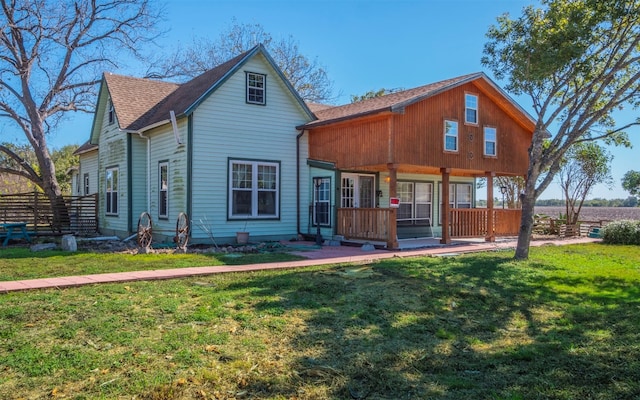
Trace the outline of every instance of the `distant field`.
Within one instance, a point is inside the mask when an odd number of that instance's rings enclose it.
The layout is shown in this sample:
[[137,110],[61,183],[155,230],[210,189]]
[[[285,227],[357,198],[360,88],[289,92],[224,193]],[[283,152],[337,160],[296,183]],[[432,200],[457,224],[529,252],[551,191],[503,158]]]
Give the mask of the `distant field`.
[[[640,207],[583,207],[580,213],[580,220],[590,221],[603,220],[640,220]],[[565,207],[539,206],[535,207],[535,212],[539,214],[544,214],[553,217],[558,217],[560,213],[565,214]]]

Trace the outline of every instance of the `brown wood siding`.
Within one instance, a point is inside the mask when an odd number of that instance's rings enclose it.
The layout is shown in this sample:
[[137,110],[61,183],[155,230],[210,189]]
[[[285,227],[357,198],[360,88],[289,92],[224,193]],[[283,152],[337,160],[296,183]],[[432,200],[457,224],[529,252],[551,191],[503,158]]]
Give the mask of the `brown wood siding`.
[[[407,107],[404,114],[393,116],[393,129],[395,137],[395,163],[402,164],[442,167],[478,171],[493,171],[498,173],[524,175],[528,165],[527,147],[530,141],[530,134],[473,84],[466,84]],[[444,152],[444,119],[458,120],[458,152]],[[464,124],[464,97],[465,93],[478,95],[478,125]],[[484,126],[495,127],[497,131],[497,157],[484,157]]]
[[339,169],[345,169],[382,164],[386,165],[389,157],[388,147],[389,131],[389,120],[387,115],[382,117],[372,118],[312,129],[309,134],[309,153],[311,159],[334,162]]
[[[479,176],[490,170],[500,175],[525,175],[528,167],[528,149],[534,124],[522,115],[513,104],[492,87],[479,80],[482,84],[469,83],[434,96],[406,107],[403,113],[386,113],[342,122],[311,129],[309,133],[310,158],[335,163],[338,169],[387,170],[387,163],[395,163],[399,172],[414,173],[439,173],[440,168],[450,168],[453,175]],[[458,152],[444,152],[444,119],[458,120]],[[478,125],[464,124],[465,105],[464,99],[465,92],[478,95]],[[484,134],[482,129],[486,126],[497,128],[497,157],[484,156]],[[393,146],[389,144],[390,135],[393,139]]]

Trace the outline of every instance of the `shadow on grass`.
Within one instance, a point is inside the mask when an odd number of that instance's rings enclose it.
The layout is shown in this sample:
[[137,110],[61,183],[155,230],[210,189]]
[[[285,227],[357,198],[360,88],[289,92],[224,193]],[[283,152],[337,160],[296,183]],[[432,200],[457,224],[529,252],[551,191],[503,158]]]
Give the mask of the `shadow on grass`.
[[326,386],[332,398],[437,398],[448,399],[471,398],[513,399],[528,398],[558,398],[630,399],[640,393],[640,338],[638,334],[640,295],[639,287],[624,280],[560,275],[551,263],[514,263],[508,254],[497,253],[461,257],[390,260],[363,267],[350,266],[315,272],[293,272],[267,277],[255,277],[245,282],[232,285],[230,289],[258,288],[259,295],[280,297],[278,301],[266,301],[255,305],[258,310],[304,311],[310,315],[298,332],[293,348],[313,349],[312,356],[301,356],[291,368],[299,373],[299,381],[274,383],[255,379],[244,389],[258,397],[271,393],[294,397],[302,388]]

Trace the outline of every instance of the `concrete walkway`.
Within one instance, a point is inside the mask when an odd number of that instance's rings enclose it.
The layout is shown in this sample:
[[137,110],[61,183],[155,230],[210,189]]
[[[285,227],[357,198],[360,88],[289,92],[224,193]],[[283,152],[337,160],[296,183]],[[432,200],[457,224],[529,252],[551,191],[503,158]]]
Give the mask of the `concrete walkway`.
[[[324,246],[319,249],[309,246],[310,251],[295,251],[291,253],[307,258],[305,260],[282,262],[226,266],[196,267],[98,274],[0,282],[0,293],[49,288],[62,288],[93,284],[181,278],[232,272],[238,272],[305,267],[309,266],[354,263],[362,264],[395,257],[410,257],[430,255],[435,256],[455,255],[467,253],[499,250],[504,249],[514,249],[516,244],[515,239],[497,241],[493,243],[481,242],[459,242],[446,246],[436,246],[418,249],[399,251],[376,250],[364,251],[359,247],[343,246]],[[553,244],[559,245],[597,242],[601,239],[579,238],[542,240],[531,241],[531,246],[537,246]]]

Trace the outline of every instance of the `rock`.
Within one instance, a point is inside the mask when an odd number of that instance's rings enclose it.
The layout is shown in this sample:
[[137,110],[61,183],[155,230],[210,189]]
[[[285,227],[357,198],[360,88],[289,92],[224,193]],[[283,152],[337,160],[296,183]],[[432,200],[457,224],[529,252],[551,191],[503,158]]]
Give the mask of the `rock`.
[[150,247],[139,247],[138,250],[138,254],[150,254],[154,252],[152,248]]
[[71,235],[63,235],[62,238],[61,243],[61,247],[63,251],[76,252],[77,250],[77,244],[75,236]]
[[375,250],[375,246],[369,243],[366,243],[362,245],[361,250],[364,251],[373,251]]
[[44,243],[42,244],[37,244],[30,246],[30,250],[33,252],[43,251],[56,249],[56,244],[52,243]]

